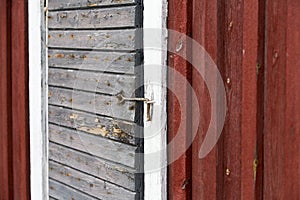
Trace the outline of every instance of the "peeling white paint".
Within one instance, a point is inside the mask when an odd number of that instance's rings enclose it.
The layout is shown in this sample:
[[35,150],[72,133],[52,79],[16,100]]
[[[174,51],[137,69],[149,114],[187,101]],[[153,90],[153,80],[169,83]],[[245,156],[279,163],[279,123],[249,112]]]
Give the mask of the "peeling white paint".
[[48,192],[47,194],[48,182],[46,180],[48,176],[47,172],[48,168],[47,161],[47,134],[45,122],[45,112],[47,112],[45,101],[46,101],[45,95],[44,79],[43,75],[44,73],[42,61],[42,34],[41,30],[42,24],[42,9],[40,0],[28,0],[29,34],[29,95],[30,117],[30,166],[31,174],[30,172],[31,183],[31,199],[34,200],[48,199]]
[[[166,50],[167,44],[167,40],[166,33],[162,30],[166,29],[167,7],[167,0],[144,0],[144,23],[145,33],[149,28],[154,29],[161,29],[161,34],[158,35],[144,34],[144,44],[148,44],[154,40],[160,45],[156,44],[155,46],[161,46],[162,50],[147,49],[147,45],[145,45],[144,54],[144,73],[145,93],[145,97],[155,101],[152,112],[152,121],[144,121],[145,127],[144,131],[145,135],[145,144],[144,142],[145,160],[144,167],[146,171],[145,173],[145,200],[167,200],[167,170],[166,166],[167,160],[167,154],[165,150],[159,154],[155,154],[155,158],[146,156],[152,153],[157,152],[162,149],[166,149],[167,143],[167,109],[166,105],[167,95],[166,85],[167,81],[167,72],[166,68],[161,66],[166,66],[167,54]],[[155,167],[152,172],[147,171],[152,167],[155,162]],[[162,168],[154,169],[158,166],[162,166]]]

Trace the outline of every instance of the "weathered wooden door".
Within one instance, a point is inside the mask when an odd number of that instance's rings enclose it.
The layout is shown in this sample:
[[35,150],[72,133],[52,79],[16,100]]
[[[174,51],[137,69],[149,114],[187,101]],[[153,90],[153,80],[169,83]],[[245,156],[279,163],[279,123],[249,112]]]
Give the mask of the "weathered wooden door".
[[136,154],[143,151],[143,110],[144,102],[139,102],[129,98],[143,97],[143,74],[142,67],[137,67],[142,64],[142,32],[136,30],[142,27],[142,8],[141,1],[132,0],[118,1],[86,1],[82,0],[66,1],[49,0],[47,8],[47,38],[48,50],[47,55],[49,88],[49,176],[49,194],[52,199],[143,199],[143,158]]

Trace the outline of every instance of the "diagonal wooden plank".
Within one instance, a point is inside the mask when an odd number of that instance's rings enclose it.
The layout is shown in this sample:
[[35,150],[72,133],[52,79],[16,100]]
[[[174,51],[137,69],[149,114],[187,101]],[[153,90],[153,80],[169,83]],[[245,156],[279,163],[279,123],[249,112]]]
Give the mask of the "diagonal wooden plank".
[[[134,199],[135,195],[135,192],[132,192],[94,177],[83,173],[65,166],[58,164],[54,162],[50,162],[49,169],[50,177],[59,181],[67,185],[69,185],[77,190],[84,192],[97,198],[91,198],[88,196],[71,190],[58,191],[63,188],[56,187],[55,189],[53,184],[52,186],[50,180],[50,195],[54,194],[54,189],[60,193],[62,193],[58,197],[74,195],[85,197],[88,199],[95,199],[110,200],[123,199],[125,200]],[[73,198],[76,199],[84,199],[82,198]],[[51,193],[51,186],[53,187]],[[64,189],[68,189],[65,186]],[[70,192],[74,192],[71,195]]]
[[106,6],[110,6],[129,5],[134,4],[138,1],[136,0],[70,0],[66,1],[56,0],[49,0],[48,3],[48,8],[49,10],[67,9],[82,8],[86,8]]
[[95,31],[82,31],[74,30],[70,31],[54,30],[50,30],[48,36],[48,46],[54,48],[63,48],[82,49],[105,50],[129,51],[133,51],[141,47],[143,45],[138,43],[138,41],[135,35],[136,31],[137,30],[131,29],[127,30],[117,30]]
[[63,184],[56,181],[50,179],[49,182],[49,195],[50,195],[49,199],[52,200],[76,200],[74,199],[83,200],[99,200],[99,198],[94,198],[83,193],[77,190],[67,186]]
[[84,29],[107,28],[111,28],[130,27],[135,28],[137,23],[136,20],[136,12],[137,6],[133,6],[129,7],[119,7],[98,9],[84,10],[57,11],[49,12],[48,17],[48,29],[56,29],[60,28],[65,29]]
[[133,191],[135,190],[135,170],[127,167],[118,165],[98,158],[89,154],[70,149],[50,142],[49,147],[49,159],[76,169],[94,176],[107,181],[123,187]]
[[137,55],[134,53],[117,53],[107,52],[85,51],[78,51],[58,50],[54,50],[50,49],[48,52],[48,62],[50,67],[54,68],[58,68],[77,69],[94,71],[109,72],[124,74],[129,74],[134,75],[134,69]]
[[100,95],[98,94],[92,93],[73,90],[50,87],[49,90],[49,103],[52,105],[62,106],[70,108],[76,109],[107,116],[120,119],[131,121],[133,122],[135,117],[135,102],[122,102],[115,96]]
[[94,114],[90,114],[83,112],[81,112],[70,109],[54,106],[49,105],[49,122],[56,124],[60,126],[64,126],[73,129],[95,135],[97,135],[119,141],[125,143],[131,144],[135,144],[135,133],[136,125],[133,123],[116,120],[106,117],[101,117]]
[[135,77],[126,75],[116,75],[108,74],[101,72],[89,72],[78,70],[49,69],[48,74],[49,78],[49,85],[54,86],[61,87],[65,87],[75,89],[83,90],[95,93],[98,93],[114,95],[121,93],[126,96],[135,96]]
[[90,153],[88,154],[94,155],[101,158],[130,167],[135,168],[135,155],[136,147],[120,143],[94,135],[85,133],[78,131],[50,124],[49,127],[49,141],[53,142],[67,146],[73,149],[76,149],[80,151]]

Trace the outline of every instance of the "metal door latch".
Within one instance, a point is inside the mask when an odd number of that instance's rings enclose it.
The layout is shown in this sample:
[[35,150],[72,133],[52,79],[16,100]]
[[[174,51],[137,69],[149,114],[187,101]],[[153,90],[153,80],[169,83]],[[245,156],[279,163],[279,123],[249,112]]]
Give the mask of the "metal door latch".
[[115,97],[117,97],[121,104],[122,103],[125,101],[134,101],[145,102],[147,105],[147,121],[151,121],[152,119],[151,114],[152,116],[152,105],[156,102],[147,98],[131,98],[125,97],[121,94],[119,94]]

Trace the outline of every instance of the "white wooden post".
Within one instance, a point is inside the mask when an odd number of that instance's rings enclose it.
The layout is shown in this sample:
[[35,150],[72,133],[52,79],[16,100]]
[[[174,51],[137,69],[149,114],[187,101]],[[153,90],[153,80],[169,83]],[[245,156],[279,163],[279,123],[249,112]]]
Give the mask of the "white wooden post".
[[[145,97],[150,98],[155,101],[152,113],[153,115],[151,121],[147,121],[146,115],[144,118],[145,130],[144,128],[145,138],[144,150],[145,152],[145,161],[144,165],[146,170],[150,168],[152,162],[159,163],[158,166],[164,166],[162,169],[155,169],[151,172],[145,172],[145,200],[167,200],[167,170],[166,166],[167,158],[167,153],[164,151],[156,156],[155,159],[147,159],[147,155],[157,151],[161,149],[165,149],[167,145],[167,109],[166,105],[167,95],[166,85],[167,79],[167,71],[165,67],[167,58],[167,52],[165,51],[167,46],[167,40],[164,29],[166,29],[167,5],[167,0],[144,0],[144,44],[152,43],[148,41],[154,40],[160,44],[155,44],[155,46],[160,46],[162,50],[147,49],[147,45],[145,45],[144,54],[144,69]],[[157,29],[154,32],[159,34],[152,35],[146,33],[148,29]],[[154,137],[147,138],[152,135]],[[145,112],[147,109],[145,106]]]
[[42,11],[41,0],[30,0],[28,3],[28,12],[29,20],[28,18],[29,30],[29,95],[30,117],[30,158],[31,198],[33,200],[42,200],[48,199],[48,172],[47,174],[48,169],[47,144],[47,137],[45,113],[47,112],[46,104],[47,98],[45,83],[45,79],[46,77],[42,61],[42,53],[45,49],[42,50]]

